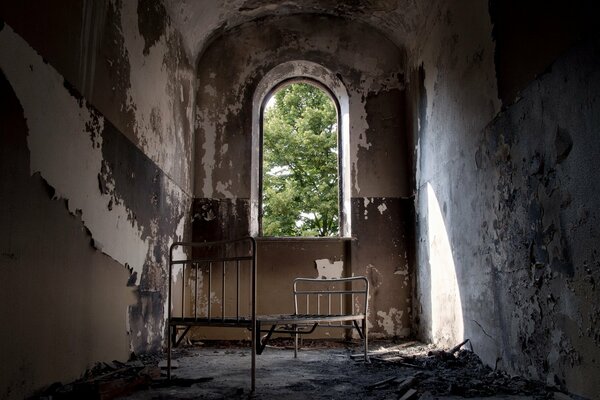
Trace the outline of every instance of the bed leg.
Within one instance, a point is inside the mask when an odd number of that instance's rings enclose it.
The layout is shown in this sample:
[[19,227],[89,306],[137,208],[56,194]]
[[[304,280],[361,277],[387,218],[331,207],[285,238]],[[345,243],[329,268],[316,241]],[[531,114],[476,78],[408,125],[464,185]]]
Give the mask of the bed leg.
[[251,358],[251,393],[253,394],[255,393],[256,369],[256,357],[258,349],[257,350],[258,343],[260,340],[260,322],[256,321],[257,322],[253,322],[252,334],[251,353],[252,353]]
[[366,316],[363,320],[362,324],[362,328],[364,337],[364,355],[365,361],[366,363],[370,363],[370,361],[368,355],[368,329]]
[[295,325],[293,325],[293,330],[296,331],[294,334],[294,358],[297,358],[298,354],[298,344],[299,334],[297,333],[297,326]]
[[167,350],[167,379],[170,380],[171,378],[171,351],[172,347],[171,340],[171,331],[173,328],[169,323],[168,325],[167,340],[168,344],[167,345],[168,349]]

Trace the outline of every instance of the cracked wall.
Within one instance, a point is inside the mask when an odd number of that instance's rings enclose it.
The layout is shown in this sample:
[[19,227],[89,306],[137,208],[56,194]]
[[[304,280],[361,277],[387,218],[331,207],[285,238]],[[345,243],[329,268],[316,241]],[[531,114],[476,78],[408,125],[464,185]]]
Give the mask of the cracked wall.
[[[18,105],[3,114],[3,141],[11,140],[2,156],[3,174],[9,174],[0,191],[2,227],[2,267],[8,270],[1,289],[11,307],[2,315],[24,322],[3,333],[2,340],[10,345],[7,354],[14,354],[19,367],[2,374],[2,398],[21,398],[53,382],[74,379],[96,361],[125,360],[129,354],[161,350],[165,330],[168,245],[174,240],[183,239],[191,203],[191,142],[193,99],[191,66],[181,47],[179,35],[172,27],[159,2],[77,2],[72,8],[30,3],[0,5],[0,69],[5,80],[3,95]],[[33,326],[26,316],[40,316],[41,327]],[[42,340],[30,338],[33,333],[44,336]]]
[[[219,239],[247,235],[250,231],[250,208],[252,165],[252,147],[253,95],[262,78],[278,65],[299,60],[315,63],[335,73],[348,92],[350,136],[349,140],[350,182],[343,182],[351,188],[350,212],[352,221],[351,235],[357,239],[350,242],[351,249],[344,258],[349,274],[362,275],[367,274],[369,265],[375,266],[382,275],[371,295],[371,323],[373,336],[405,336],[409,334],[411,287],[409,280],[410,217],[412,210],[409,185],[404,112],[404,52],[389,40],[366,25],[325,15],[298,15],[286,17],[265,18],[246,23],[220,34],[201,52],[197,69],[198,89],[196,100],[196,130],[194,202],[194,223],[193,234],[196,239]],[[269,252],[264,251],[258,265],[263,272],[276,267],[286,270],[279,285],[287,285],[295,276],[307,276],[305,270],[314,268],[314,259],[327,258],[325,247],[321,256],[315,251],[308,266],[285,266]],[[393,329],[388,329],[376,312],[380,310],[390,313],[394,309],[403,311],[392,320]],[[299,241],[276,241],[266,247],[273,253],[276,246],[293,249]],[[270,290],[263,290],[258,296],[283,304]],[[273,279],[259,271],[259,281]],[[291,312],[289,307],[276,312]]]
[[[594,398],[599,391],[595,378],[598,374],[597,309],[600,298],[595,287],[599,270],[597,262],[597,197],[593,193],[599,182],[591,167],[599,155],[598,134],[599,53],[597,34],[586,36],[585,18],[579,27],[569,17],[583,12],[581,7],[560,15],[560,2],[553,2],[537,13],[531,5],[511,8],[493,1],[490,9],[484,4],[452,1],[432,11],[436,18],[430,22],[430,33],[413,60],[409,86],[416,155],[417,252],[416,323],[420,336],[446,346],[457,344],[463,337],[471,339],[474,351],[489,365],[541,380],[583,397]],[[555,28],[567,33],[554,44],[529,26],[547,27],[564,16],[565,23]],[[535,47],[539,40],[547,41],[544,48]],[[523,42],[517,47],[508,45],[515,40]],[[521,51],[531,46],[532,54]],[[517,32],[510,28],[515,20]]]
[[489,126],[476,150],[477,174],[490,180],[482,187],[495,193],[491,199],[496,206],[493,212],[485,213],[478,230],[483,242],[477,251],[490,266],[494,300],[499,312],[494,336],[501,346],[499,356],[507,368],[568,389],[585,396],[600,393],[600,388],[594,378],[600,371],[596,358],[600,355],[598,322],[600,297],[595,285],[600,275],[597,244],[599,215],[596,192],[599,183],[592,166],[600,154],[597,137],[599,122],[598,94],[600,90],[599,57],[600,42],[596,40],[578,45],[553,64],[550,71],[521,91],[521,99],[502,114]]

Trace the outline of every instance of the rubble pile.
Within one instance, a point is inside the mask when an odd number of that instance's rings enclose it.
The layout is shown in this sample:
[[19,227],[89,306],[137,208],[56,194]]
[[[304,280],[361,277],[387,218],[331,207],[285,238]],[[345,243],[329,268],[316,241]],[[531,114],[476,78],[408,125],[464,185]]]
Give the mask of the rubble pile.
[[206,377],[195,379],[174,378],[170,380],[166,379],[164,371],[161,371],[166,363],[159,354],[147,354],[140,356],[133,354],[126,364],[115,359],[111,362],[99,362],[85,372],[81,378],[71,383],[65,384],[57,382],[45,389],[36,399],[43,400],[55,400],[88,399],[107,400],[129,395],[140,390],[175,386],[186,387],[212,379]]
[[[408,368],[414,371],[410,378],[410,387],[416,391],[414,398],[424,398],[439,396],[482,397],[504,395],[511,395],[528,396],[541,399],[554,399],[556,389],[548,387],[543,382],[528,380],[518,376],[512,376],[483,364],[479,357],[472,351],[460,348],[466,341],[454,348],[447,351],[437,350],[431,345],[414,344],[408,343],[405,347],[398,346],[373,352],[370,359],[375,362],[398,366],[398,370]],[[402,380],[398,379],[395,381],[405,383],[407,379]],[[407,391],[405,386],[402,391]]]

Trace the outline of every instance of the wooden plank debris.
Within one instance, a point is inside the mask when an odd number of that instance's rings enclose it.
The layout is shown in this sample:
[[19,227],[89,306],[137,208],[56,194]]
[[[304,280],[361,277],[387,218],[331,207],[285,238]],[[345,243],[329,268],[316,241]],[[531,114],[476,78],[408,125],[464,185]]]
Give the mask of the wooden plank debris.
[[410,399],[417,394],[417,391],[413,389],[409,389],[399,400],[408,400]]
[[412,387],[416,382],[416,377],[414,376],[410,376],[403,380],[399,385],[396,391],[396,392],[400,394],[406,391]]
[[375,383],[367,386],[366,389],[369,390],[382,387],[389,384],[393,382],[398,378],[396,377],[392,377]]
[[449,354],[453,354],[457,352],[460,348],[468,342],[471,340],[469,339],[465,339],[464,341],[447,351]]
[[[400,354],[402,349],[416,345],[421,342],[415,341],[410,341],[405,343],[404,343],[390,347],[377,350],[369,351],[368,354],[369,357],[374,356],[381,356],[389,354]],[[364,357],[364,353],[356,353],[349,356],[354,359]]]
[[399,365],[401,365],[416,369],[423,370],[425,370],[428,369],[422,366],[406,362],[398,362]]

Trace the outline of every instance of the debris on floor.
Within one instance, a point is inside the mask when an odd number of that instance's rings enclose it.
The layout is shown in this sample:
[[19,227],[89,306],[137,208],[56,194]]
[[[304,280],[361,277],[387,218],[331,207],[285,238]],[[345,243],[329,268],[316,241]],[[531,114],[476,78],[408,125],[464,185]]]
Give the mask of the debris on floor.
[[146,365],[142,362],[138,360],[134,360],[127,363],[122,363],[116,360],[110,363],[102,362],[97,364],[92,368],[86,372],[82,378],[72,383],[65,385],[59,383],[55,383],[45,390],[39,398],[42,399],[78,399],[85,398],[106,400],[130,394],[140,389],[149,387],[154,382],[161,377],[161,372],[158,366]]
[[336,399],[354,400],[373,399],[417,400],[480,398],[521,400],[530,399],[570,399],[568,395],[542,383],[512,376],[484,365],[476,354],[469,350],[466,341],[447,351],[414,341],[400,343],[374,342],[369,353],[371,363],[365,363],[360,342],[305,341],[297,359],[293,358],[288,339],[275,341],[257,360],[257,391],[252,395],[249,390],[250,376],[250,353],[247,344],[220,342],[186,346],[174,349],[174,364],[179,367],[173,370],[173,379],[166,380],[163,357],[156,355],[136,358],[126,363],[115,362],[98,364],[77,381],[66,385],[54,384],[38,398],[45,399],[69,399],[88,398],[101,399],[126,398],[131,400],[204,398],[208,399],[253,397],[258,399],[285,398]]
[[525,379],[517,376],[512,376],[500,371],[495,371],[483,364],[477,355],[469,350],[459,348],[467,342],[464,342],[458,346],[449,350],[430,349],[431,346],[419,345],[413,346],[400,350],[393,348],[378,352],[370,358],[375,362],[396,365],[400,367],[406,367],[418,371],[413,375],[415,382],[412,386],[421,393],[428,392],[435,396],[485,397],[497,395],[509,395],[536,396],[540,398],[551,398],[550,390],[544,383]]
[[[168,381],[161,370],[166,368],[166,360],[159,361],[163,356],[155,355],[146,355],[142,360],[134,355],[131,360],[126,363],[115,360],[109,363],[105,362],[99,362],[85,372],[82,378],[69,384],[55,383],[42,392],[37,398],[43,400],[91,399],[106,400],[113,399],[129,395],[137,391],[152,388],[175,387],[173,386],[186,387],[212,380],[212,377],[190,378],[174,378]],[[173,369],[178,367],[177,361],[173,361]]]

